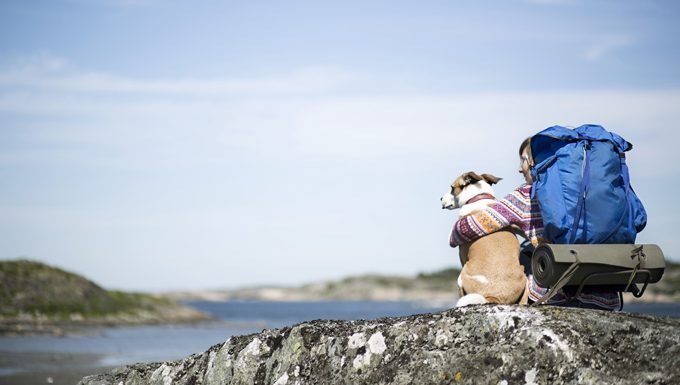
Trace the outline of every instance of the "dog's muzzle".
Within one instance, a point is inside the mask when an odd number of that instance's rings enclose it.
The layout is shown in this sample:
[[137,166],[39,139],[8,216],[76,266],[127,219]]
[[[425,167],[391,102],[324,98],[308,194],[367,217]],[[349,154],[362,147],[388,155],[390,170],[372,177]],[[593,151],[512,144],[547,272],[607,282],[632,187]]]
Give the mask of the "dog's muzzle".
[[447,209],[452,210],[458,208],[457,201],[457,199],[450,193],[446,193],[445,195],[440,198],[441,203],[442,205],[442,209]]

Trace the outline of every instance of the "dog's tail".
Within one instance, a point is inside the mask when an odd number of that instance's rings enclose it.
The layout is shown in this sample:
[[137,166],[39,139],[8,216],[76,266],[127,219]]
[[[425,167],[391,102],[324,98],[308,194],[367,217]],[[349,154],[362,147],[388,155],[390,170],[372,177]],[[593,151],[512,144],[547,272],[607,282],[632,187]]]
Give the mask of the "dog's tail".
[[474,293],[470,294],[465,295],[458,300],[455,307],[459,307],[478,304],[484,304],[489,302],[485,297],[480,294]]

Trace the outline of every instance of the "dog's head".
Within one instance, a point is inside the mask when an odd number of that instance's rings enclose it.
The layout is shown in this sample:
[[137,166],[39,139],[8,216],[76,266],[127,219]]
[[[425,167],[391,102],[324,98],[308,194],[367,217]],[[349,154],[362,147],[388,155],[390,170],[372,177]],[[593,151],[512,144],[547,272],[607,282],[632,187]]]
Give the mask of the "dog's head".
[[485,174],[479,175],[471,171],[461,175],[454,180],[450,187],[450,191],[441,197],[442,208],[452,210],[460,208],[469,200],[477,195],[485,193],[493,195],[494,193],[491,187],[492,184],[498,183],[502,178],[497,177],[490,174]]

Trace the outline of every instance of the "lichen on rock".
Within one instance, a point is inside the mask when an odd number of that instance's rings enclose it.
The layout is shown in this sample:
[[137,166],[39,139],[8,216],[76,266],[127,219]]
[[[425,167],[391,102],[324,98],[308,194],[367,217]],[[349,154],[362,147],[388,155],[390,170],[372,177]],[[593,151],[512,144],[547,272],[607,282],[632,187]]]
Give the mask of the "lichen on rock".
[[667,318],[566,308],[483,305],[430,314],[357,321],[312,321],[280,329],[265,330],[258,334],[234,337],[199,354],[175,362],[133,365],[104,374],[83,378],[80,385],[135,384],[182,385],[187,384],[252,384],[273,385],[336,384],[673,384],[680,383],[680,320]]

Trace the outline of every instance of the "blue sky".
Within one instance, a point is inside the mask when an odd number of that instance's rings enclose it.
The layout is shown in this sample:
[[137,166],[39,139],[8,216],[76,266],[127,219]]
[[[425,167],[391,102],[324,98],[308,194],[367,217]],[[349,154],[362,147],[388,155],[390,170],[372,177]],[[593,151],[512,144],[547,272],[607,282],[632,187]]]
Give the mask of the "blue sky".
[[504,177],[495,191],[503,196],[522,182],[516,170],[516,147],[525,137],[552,125],[602,124],[635,144],[629,158],[634,187],[648,210],[649,224],[637,241],[659,244],[671,260],[680,261],[680,242],[675,234],[679,211],[670,203],[680,190],[676,125],[680,118],[680,7],[676,1],[496,1],[248,2],[123,0],[73,1],[2,1],[0,9],[0,258],[30,257],[84,274],[107,287],[140,290],[197,289],[308,282],[362,273],[413,274],[458,264],[457,250],[448,248],[447,236],[456,214],[440,209],[439,198],[456,175],[472,169]]

